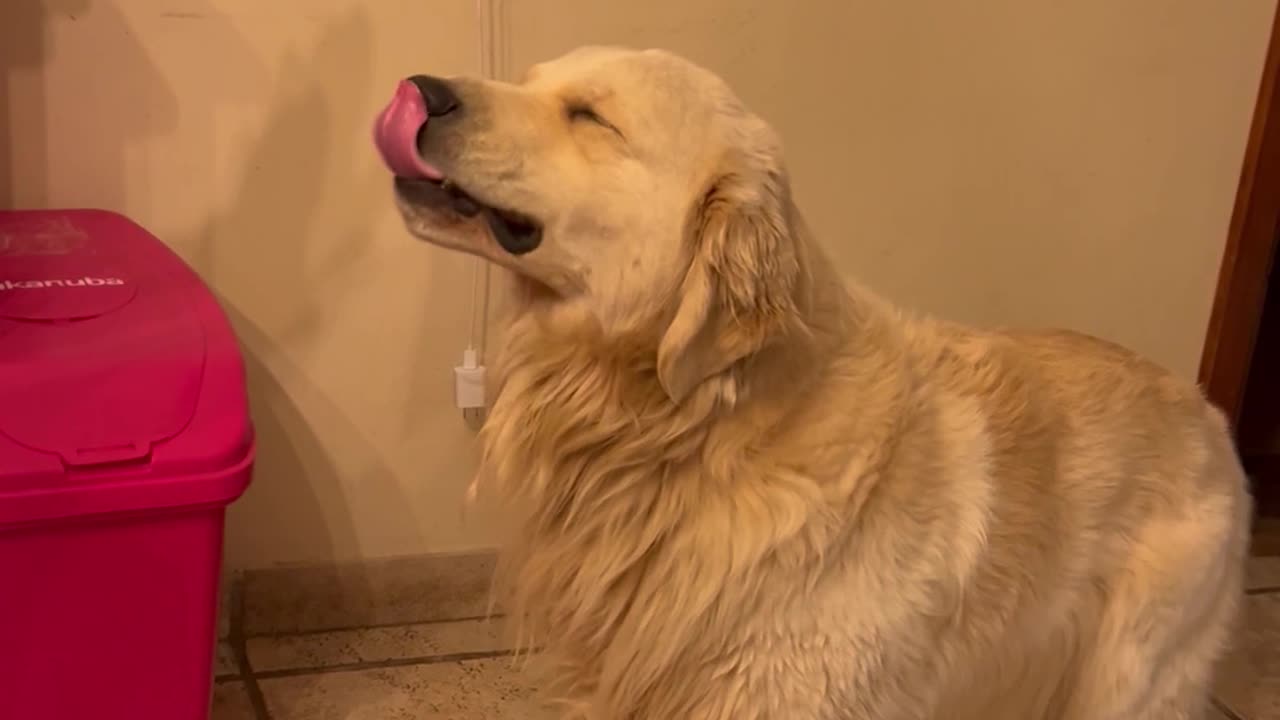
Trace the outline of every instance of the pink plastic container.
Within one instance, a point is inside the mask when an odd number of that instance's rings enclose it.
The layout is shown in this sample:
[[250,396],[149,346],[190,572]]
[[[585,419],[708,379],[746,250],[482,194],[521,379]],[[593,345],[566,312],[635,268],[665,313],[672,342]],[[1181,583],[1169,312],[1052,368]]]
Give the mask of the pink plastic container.
[[224,509],[248,487],[254,453],[241,356],[227,320],[199,278],[155,237],[124,217],[100,210],[0,212],[0,720],[201,720],[208,717],[215,638]]

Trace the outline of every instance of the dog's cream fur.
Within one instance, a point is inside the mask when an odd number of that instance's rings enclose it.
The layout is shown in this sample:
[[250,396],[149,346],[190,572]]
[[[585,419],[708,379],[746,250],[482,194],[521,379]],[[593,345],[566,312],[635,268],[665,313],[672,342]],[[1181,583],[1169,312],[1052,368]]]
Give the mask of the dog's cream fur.
[[[841,282],[809,235],[793,204],[777,140],[712,74],[664,53],[589,48],[538,68],[519,86],[456,80],[467,115],[428,127],[423,154],[476,198],[537,217],[545,227],[542,247],[519,257],[500,250],[484,222],[398,199],[410,231],[433,242],[482,255],[515,270],[525,290],[503,348],[500,391],[484,430],[483,479],[525,518],[506,556],[509,608],[550,662],[549,691],[567,718],[614,720],[1180,720],[1203,717],[1213,669],[1237,615],[1251,504],[1225,422],[1194,387],[1120,347],[1068,332],[992,332],[907,316],[867,291]],[[563,109],[589,102],[598,121]]]

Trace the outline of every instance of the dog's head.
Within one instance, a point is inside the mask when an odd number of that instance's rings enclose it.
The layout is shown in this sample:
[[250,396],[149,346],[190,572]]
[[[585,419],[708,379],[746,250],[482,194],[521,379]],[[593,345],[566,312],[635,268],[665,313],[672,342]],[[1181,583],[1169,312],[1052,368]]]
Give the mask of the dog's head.
[[703,380],[754,353],[783,332],[795,314],[800,265],[792,230],[793,214],[778,138],[764,122],[748,112],[725,84],[711,73],[666,52],[587,47],[531,69],[519,85],[462,78],[412,77],[409,104],[425,103],[426,124],[410,133],[384,133],[378,138],[385,154],[405,150],[419,170],[395,179],[395,197],[409,230],[425,241],[485,257],[526,279],[540,303],[572,303],[586,309],[603,327],[627,331],[656,327],[658,374],[668,393],[678,401]]

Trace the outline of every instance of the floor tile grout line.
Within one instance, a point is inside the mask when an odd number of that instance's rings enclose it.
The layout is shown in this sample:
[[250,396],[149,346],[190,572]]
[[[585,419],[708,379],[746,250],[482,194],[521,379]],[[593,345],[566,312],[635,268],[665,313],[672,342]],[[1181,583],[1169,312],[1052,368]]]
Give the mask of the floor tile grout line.
[[319,628],[300,630],[288,630],[253,633],[244,633],[245,640],[265,638],[272,639],[298,637],[305,637],[333,633],[356,632],[364,630],[391,629],[404,628],[418,626],[431,626],[470,622],[499,620],[506,617],[502,613],[492,615],[477,615],[443,619],[392,622],[357,625],[337,626],[330,628]]
[[1250,588],[1246,589],[1245,593],[1250,596],[1259,595],[1276,594],[1280,594],[1280,586],[1259,586],[1261,587]]
[[1246,720],[1242,716],[1237,713],[1225,703],[1216,697],[1211,697],[1211,703],[1219,712],[1228,718],[1228,720]]
[[515,650],[504,650],[465,652],[436,655],[386,659],[382,660],[296,668],[284,668],[253,673],[252,678],[256,680],[270,680],[311,675],[341,673],[415,666],[425,666],[456,662],[519,657],[521,653]]
[[247,640],[244,633],[245,597],[243,581],[232,582],[230,606],[230,624],[228,640],[234,654],[238,671],[244,682],[244,687],[255,716],[257,720],[272,720],[263,692],[253,673],[247,650]]

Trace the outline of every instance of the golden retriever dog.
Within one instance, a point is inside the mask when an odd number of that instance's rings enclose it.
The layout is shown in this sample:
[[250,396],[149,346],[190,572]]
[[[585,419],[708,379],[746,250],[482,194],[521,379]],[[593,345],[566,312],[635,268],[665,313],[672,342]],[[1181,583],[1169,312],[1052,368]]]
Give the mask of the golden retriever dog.
[[1252,502],[1225,421],[1193,385],[1124,349],[1077,333],[981,330],[905,314],[867,289],[842,282],[796,210],[778,136],[712,73],[666,52],[587,47],[533,68],[519,84],[419,76],[406,81],[375,133],[396,175],[394,196],[409,233],[432,243],[481,256],[515,273],[520,296],[501,351],[498,391],[483,430],[482,487],[513,503],[522,518],[504,558],[504,606],[546,661],[546,690],[561,718],[599,720],[1182,720],[1206,716],[1215,666],[1229,640],[1240,600]]

